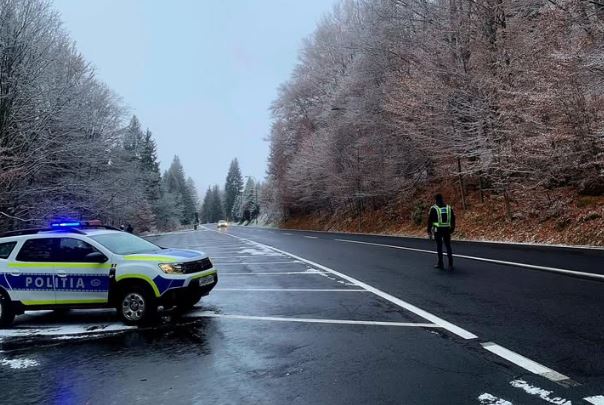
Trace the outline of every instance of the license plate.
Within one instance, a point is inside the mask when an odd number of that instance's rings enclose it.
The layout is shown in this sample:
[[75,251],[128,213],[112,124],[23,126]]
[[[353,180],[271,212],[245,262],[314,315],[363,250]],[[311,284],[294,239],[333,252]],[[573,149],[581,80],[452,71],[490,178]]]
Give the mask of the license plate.
[[198,282],[200,287],[208,285],[213,283],[214,281],[214,277],[215,276],[211,275],[201,278],[200,278]]

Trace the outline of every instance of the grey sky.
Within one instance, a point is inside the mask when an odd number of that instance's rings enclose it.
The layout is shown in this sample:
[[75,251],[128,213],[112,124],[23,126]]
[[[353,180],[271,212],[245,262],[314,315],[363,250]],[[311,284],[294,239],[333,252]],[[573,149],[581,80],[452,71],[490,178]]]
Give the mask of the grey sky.
[[239,158],[243,174],[262,179],[265,175],[268,144],[264,141],[270,130],[269,107],[279,84],[287,79],[297,60],[297,53],[304,38],[311,34],[320,18],[331,9],[336,0],[176,0],[168,1],[132,0],[55,0],[55,6],[61,14],[66,28],[77,43],[78,48],[95,67],[98,76],[120,95],[145,126],[151,129],[158,143],[162,169],[166,169],[175,154],[179,155],[187,173],[194,179],[201,194],[209,184],[217,183],[223,186],[229,163],[234,156]]

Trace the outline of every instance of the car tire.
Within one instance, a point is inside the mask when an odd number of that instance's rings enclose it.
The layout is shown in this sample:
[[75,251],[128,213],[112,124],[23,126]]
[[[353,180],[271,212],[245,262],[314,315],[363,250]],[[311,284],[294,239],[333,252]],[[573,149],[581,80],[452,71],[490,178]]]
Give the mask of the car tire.
[[157,312],[157,303],[154,297],[146,289],[136,286],[124,288],[117,305],[117,310],[121,320],[127,325],[142,325],[156,318]]
[[3,328],[10,327],[14,320],[15,316],[15,312],[12,307],[12,304],[10,298],[7,294],[0,290],[0,327]]

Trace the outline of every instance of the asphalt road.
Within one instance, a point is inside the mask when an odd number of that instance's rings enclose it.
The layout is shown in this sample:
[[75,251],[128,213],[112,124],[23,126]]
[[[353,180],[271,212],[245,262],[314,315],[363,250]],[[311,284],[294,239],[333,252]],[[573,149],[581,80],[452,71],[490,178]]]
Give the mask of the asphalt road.
[[[472,258],[457,258],[454,273],[434,269],[433,245],[428,240],[233,227],[219,233],[209,226],[199,231],[168,234],[150,238],[161,246],[200,249],[210,254],[219,270],[219,286],[183,319],[165,318],[159,326],[142,329],[123,328],[112,311],[75,311],[61,316],[43,311],[19,318],[13,331],[0,331],[0,403],[100,403],[325,404],[604,404],[604,282],[589,276],[603,273],[604,251],[467,243],[454,243],[455,252]],[[486,262],[480,259],[516,262],[520,265]]]

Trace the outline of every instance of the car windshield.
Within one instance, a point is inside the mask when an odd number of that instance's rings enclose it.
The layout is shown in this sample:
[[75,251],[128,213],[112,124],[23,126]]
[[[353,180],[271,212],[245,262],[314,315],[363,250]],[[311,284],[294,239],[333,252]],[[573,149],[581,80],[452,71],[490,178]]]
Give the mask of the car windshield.
[[160,247],[137,236],[123,232],[116,232],[114,233],[108,233],[91,236],[89,237],[104,246],[112,252],[116,254],[123,255],[141,253],[148,253],[157,251],[162,249]]

